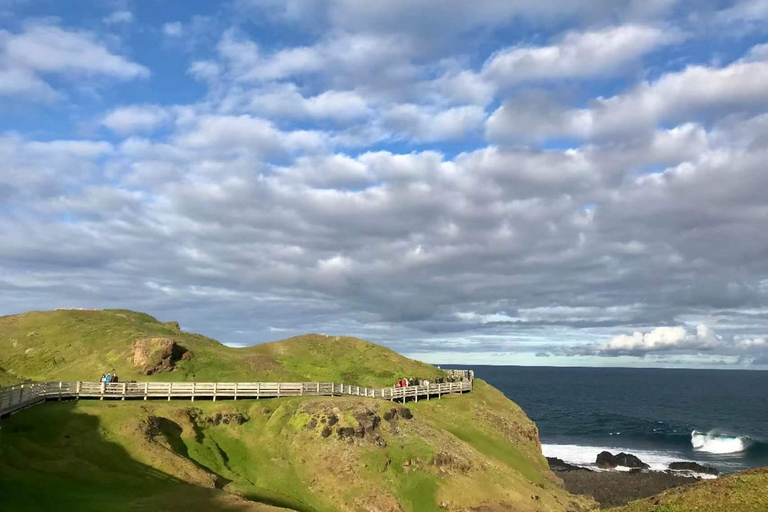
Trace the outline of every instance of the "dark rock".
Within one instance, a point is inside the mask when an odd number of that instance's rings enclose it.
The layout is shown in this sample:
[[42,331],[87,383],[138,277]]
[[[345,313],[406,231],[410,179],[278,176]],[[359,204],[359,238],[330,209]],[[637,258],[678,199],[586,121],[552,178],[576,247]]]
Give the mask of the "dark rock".
[[308,422],[307,427],[307,429],[314,430],[317,426],[317,419],[313,418]]
[[412,413],[408,408],[404,407],[400,407],[397,412],[399,416],[407,420],[409,420],[413,418],[413,414]]
[[651,467],[644,463],[636,456],[622,452],[614,455],[609,452],[605,451],[597,455],[596,462],[597,466],[604,469],[614,468],[620,466],[631,468],[647,469]]
[[591,471],[589,469],[569,464],[558,458],[550,457],[546,457],[547,460],[552,471],[560,472],[569,471]]
[[718,475],[719,471],[715,468],[707,466],[704,466],[694,462],[674,462],[669,465],[669,470],[682,471],[689,471],[698,473],[714,475]]
[[355,436],[355,429],[351,427],[338,427],[337,430],[338,437],[341,439],[350,438],[354,436]]
[[335,415],[330,415],[328,419],[328,424],[329,426],[333,426],[337,424],[338,422],[339,421],[337,416]]
[[322,429],[321,435],[323,438],[327,438],[331,435],[332,431],[330,427],[326,426]]

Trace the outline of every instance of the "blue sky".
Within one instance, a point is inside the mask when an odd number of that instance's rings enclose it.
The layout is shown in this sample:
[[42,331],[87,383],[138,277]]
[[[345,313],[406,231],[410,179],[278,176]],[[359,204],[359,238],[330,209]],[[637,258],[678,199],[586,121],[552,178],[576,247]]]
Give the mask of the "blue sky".
[[236,0],[231,2],[93,1],[76,2],[0,0],[0,314],[59,307],[130,308],[147,312],[234,345],[248,345],[307,332],[357,335],[426,361],[545,365],[768,368],[768,240],[765,236],[768,144],[768,2],[764,0],[718,1],[652,0],[531,1],[396,0],[375,4],[353,0]]

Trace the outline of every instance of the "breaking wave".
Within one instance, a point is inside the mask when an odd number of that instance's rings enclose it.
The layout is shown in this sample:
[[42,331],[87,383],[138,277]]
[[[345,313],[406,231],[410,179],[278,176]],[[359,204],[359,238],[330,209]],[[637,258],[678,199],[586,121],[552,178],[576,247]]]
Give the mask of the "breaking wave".
[[694,450],[714,454],[727,454],[744,452],[751,446],[752,442],[750,438],[746,437],[737,437],[721,435],[714,432],[704,433],[694,430],[691,434],[691,443]]

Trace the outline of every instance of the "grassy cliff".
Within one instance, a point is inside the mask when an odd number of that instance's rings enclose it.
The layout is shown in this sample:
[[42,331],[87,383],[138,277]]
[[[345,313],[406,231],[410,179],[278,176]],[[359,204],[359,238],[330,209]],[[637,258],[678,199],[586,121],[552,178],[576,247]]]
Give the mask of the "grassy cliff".
[[[55,402],[31,408],[1,422],[0,435],[0,510],[7,510],[226,511],[294,510],[300,512],[352,511],[411,512],[477,511],[572,512],[589,509],[593,503],[567,494],[542,458],[536,427],[514,403],[480,380],[472,393],[400,406],[386,401],[348,397],[300,397],[283,399],[216,402],[197,401]],[[399,375],[435,378],[439,370],[354,338],[309,335],[245,349],[228,348],[211,339],[187,333],[142,314],[125,311],[57,311],[0,318],[0,365],[11,379],[95,379],[105,371],[116,370],[123,379],[190,380],[332,381],[366,385],[389,385]],[[135,340],[171,339],[193,355],[175,362],[174,369],[146,377],[134,363]]]

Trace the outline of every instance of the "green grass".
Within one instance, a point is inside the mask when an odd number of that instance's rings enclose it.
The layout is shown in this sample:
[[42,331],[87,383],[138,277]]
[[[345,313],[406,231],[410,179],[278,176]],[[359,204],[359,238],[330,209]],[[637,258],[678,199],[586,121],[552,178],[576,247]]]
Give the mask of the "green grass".
[[[123,380],[198,381],[229,381],[298,382],[307,381],[338,382],[367,386],[390,386],[399,377],[435,378],[441,374],[435,367],[406,358],[388,349],[355,338],[307,335],[245,348],[231,348],[203,336],[180,331],[173,325],[161,322],[148,315],[124,310],[90,311],[67,310],[47,312],[37,312],[0,317],[0,382],[6,385],[19,380],[97,380],[105,371],[117,372]],[[145,338],[169,338],[193,353],[191,361],[179,361],[174,371],[145,376],[133,363],[133,341]]]
[[[384,444],[358,438],[342,439],[336,433],[338,427],[356,427],[359,414],[379,414],[401,405],[379,400],[352,398],[294,398],[216,402],[151,401],[48,403],[22,412],[0,423],[0,507],[1,511],[180,510],[272,510],[272,505],[299,512],[398,510],[406,512],[439,512],[441,503],[460,511],[480,507],[525,512],[577,510],[585,501],[566,494],[551,474],[541,454],[536,427],[514,403],[479,379],[472,393],[407,404],[414,414],[413,420],[382,421],[376,434]],[[127,311],[57,311],[0,317],[0,379],[94,380],[106,371],[117,371],[123,380],[270,381],[319,381],[378,386],[390,386],[397,377],[435,378],[442,372],[434,367],[401,356],[388,349],[355,338],[308,335],[243,349],[230,348],[203,336],[187,333],[144,314]],[[145,377],[132,363],[132,342],[145,338],[170,338],[194,354],[190,361],[181,361],[173,371]],[[191,420],[191,407],[204,417],[237,412],[251,419],[243,425],[211,424]],[[336,416],[339,421],[330,437],[323,439],[321,419]],[[434,465],[436,454],[448,454],[460,469]],[[153,438],[146,435],[148,423],[158,426]]]
[[768,468],[760,468],[726,476],[713,480],[707,480],[688,486],[672,489],[654,497],[633,502],[623,507],[611,509],[612,512],[763,512],[768,511]]

